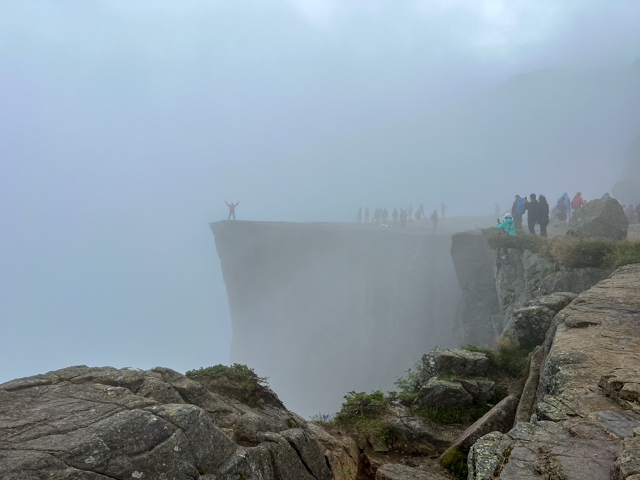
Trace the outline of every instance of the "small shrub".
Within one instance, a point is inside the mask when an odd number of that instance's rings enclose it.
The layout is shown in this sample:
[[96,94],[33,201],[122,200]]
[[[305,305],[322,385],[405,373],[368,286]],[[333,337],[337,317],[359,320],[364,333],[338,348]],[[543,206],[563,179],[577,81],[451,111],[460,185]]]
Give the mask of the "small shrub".
[[423,367],[422,361],[420,360],[414,364],[414,366],[404,372],[404,375],[397,379],[394,383],[399,389],[401,393],[407,394],[411,394],[415,393],[418,387],[420,377]]
[[214,366],[203,368],[202,367],[196,370],[188,370],[185,374],[188,378],[193,379],[203,376],[214,378],[225,377],[231,380],[240,381],[247,380],[266,385],[268,380],[268,377],[260,377],[255,373],[253,369],[245,365],[235,363],[231,366],[227,366],[220,364]]
[[445,372],[441,372],[435,377],[439,380],[447,381],[451,381],[455,379],[455,378],[460,376],[455,373],[455,372],[451,371],[447,371]]
[[449,471],[454,478],[461,480],[466,480],[468,475],[467,456],[457,448],[451,447],[441,456],[439,461],[443,467]]
[[514,338],[513,332],[506,332],[496,341],[496,364],[499,369],[513,377],[520,378],[524,375],[529,361],[529,353],[536,347],[523,347],[518,345]]
[[337,416],[344,415],[373,416],[377,415],[382,412],[386,405],[386,401],[382,392],[380,390],[367,394],[364,392],[357,392],[353,391],[344,396],[346,402],[342,404],[342,407]]

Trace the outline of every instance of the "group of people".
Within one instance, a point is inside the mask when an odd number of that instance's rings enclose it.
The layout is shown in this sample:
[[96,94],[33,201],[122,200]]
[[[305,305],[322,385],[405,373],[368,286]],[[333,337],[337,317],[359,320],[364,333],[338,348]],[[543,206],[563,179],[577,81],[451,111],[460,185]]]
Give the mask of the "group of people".
[[638,223],[640,216],[640,203],[635,206],[633,204],[629,204],[624,210],[625,215],[627,218],[630,224],[633,224]]
[[522,229],[523,214],[527,213],[527,225],[530,234],[536,234],[535,228],[536,224],[540,226],[540,235],[546,237],[547,235],[547,228],[552,218],[554,221],[554,225],[567,222],[573,212],[578,211],[586,202],[578,191],[571,201],[566,192],[558,199],[550,214],[550,207],[545,195],[530,194],[529,198],[516,195],[512,207],[511,212],[506,214],[502,222],[498,219],[496,226],[511,235],[516,235],[516,229]]
[[[405,228],[407,220],[413,219],[413,207],[411,204],[407,209],[402,208],[399,210],[395,207],[391,215],[394,227]],[[371,223],[382,226],[387,226],[387,222],[389,214],[386,208],[379,208],[374,211]],[[367,206],[364,210],[360,208],[357,214],[357,224],[363,223],[363,213],[364,215],[364,223],[369,223],[370,211]],[[422,202],[415,212],[415,218],[416,224],[420,224],[422,220],[426,218]],[[436,208],[430,216],[435,233],[438,221],[438,213]],[[442,216],[444,216],[447,206],[442,202],[441,207]]]

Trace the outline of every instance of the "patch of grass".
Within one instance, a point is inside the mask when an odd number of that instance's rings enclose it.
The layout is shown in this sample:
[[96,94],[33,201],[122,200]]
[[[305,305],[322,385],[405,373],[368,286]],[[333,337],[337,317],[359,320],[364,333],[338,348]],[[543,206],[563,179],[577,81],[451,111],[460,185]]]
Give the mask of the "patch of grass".
[[[534,235],[518,235],[514,236],[504,235],[495,232],[487,237],[487,241],[490,247],[495,250],[502,248],[517,248],[537,253],[548,259],[568,268],[601,268],[611,271],[623,265],[640,263],[640,244],[626,240],[616,241],[611,241],[592,239],[585,239],[568,236],[560,236],[550,239]],[[542,279],[556,270],[547,268],[542,274]]]
[[447,381],[451,381],[460,376],[455,373],[455,372],[451,371],[447,371],[445,372],[441,372],[435,377],[439,380]]
[[457,448],[451,447],[443,453],[439,460],[440,464],[449,471],[454,478],[461,480],[466,480],[468,475],[467,456]]
[[199,382],[209,390],[214,392],[237,400],[254,408],[258,406],[268,384],[268,378],[258,376],[253,369],[245,365],[235,363],[231,366],[227,366],[220,364],[213,366],[188,371],[184,374],[189,378]]
[[353,391],[344,396],[345,401],[342,405],[341,409],[335,416],[335,422],[341,425],[351,433],[361,434],[367,437],[374,437],[377,441],[386,444],[390,441],[390,431],[381,426],[379,417],[387,406],[387,402],[382,392],[378,390],[368,394],[364,392],[357,392]]
[[489,360],[490,368],[498,373],[505,373],[513,377],[520,378],[525,374],[525,370],[529,361],[529,353],[536,347],[522,347],[517,344],[514,337],[513,332],[505,332],[496,342],[496,347],[495,351],[479,348],[473,345],[468,344],[461,347],[464,350],[483,353],[487,356]]

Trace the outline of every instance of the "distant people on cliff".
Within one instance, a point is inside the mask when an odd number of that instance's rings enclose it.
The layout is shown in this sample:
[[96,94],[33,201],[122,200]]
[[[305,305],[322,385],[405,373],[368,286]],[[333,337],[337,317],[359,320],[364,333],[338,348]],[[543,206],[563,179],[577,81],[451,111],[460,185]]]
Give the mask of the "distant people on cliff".
[[442,202],[440,207],[441,209],[441,215],[443,219],[445,217],[445,213],[447,208],[446,204],[443,203]]
[[415,214],[416,224],[420,224],[420,223],[422,219],[422,211],[419,209],[418,209]]
[[511,217],[514,224],[514,228],[518,229],[522,229],[522,218],[525,211],[525,198],[521,198],[519,195],[515,195],[515,199],[512,206]]
[[407,210],[408,218],[411,219],[412,217],[413,210],[414,210],[412,205],[411,203]]
[[504,221],[501,223],[498,217],[496,227],[502,230],[508,234],[512,236],[516,236],[515,224],[512,218],[512,214],[506,213],[504,217]]
[[549,207],[546,197],[543,195],[539,195],[539,206],[538,223],[540,226],[540,235],[547,238],[547,227],[550,221],[549,214],[550,214]]
[[571,202],[571,207],[574,213],[578,210],[584,205],[586,204],[585,200],[581,197],[581,192],[577,192],[572,201]]
[[554,225],[562,224],[566,224],[568,219],[569,205],[568,200],[568,195],[564,192],[563,196],[559,197],[556,204],[556,213],[555,218]]
[[394,222],[394,227],[397,227],[398,225],[399,215],[399,211],[398,213],[397,208],[394,207],[392,214],[393,224]]
[[358,211],[357,218],[357,223],[360,224],[362,220],[362,217],[363,211],[361,207],[360,208]]
[[365,209],[365,223],[369,223],[369,209],[367,206]]
[[379,220],[380,216],[380,210],[378,209],[377,208],[374,212],[373,216],[372,221],[373,224],[377,224]]
[[234,221],[235,219],[236,221],[235,212],[235,208],[239,205],[239,201],[235,204],[232,203],[230,204],[225,201],[225,203],[229,208],[229,213],[228,220],[230,220],[232,216]]
[[536,198],[536,194],[530,194],[530,199],[528,202],[525,198],[525,209],[528,213],[527,218],[528,224],[528,228],[530,233],[536,235],[535,226],[538,222],[540,206]]
[[388,212],[385,206],[382,211],[382,222],[386,224],[387,222],[388,216]]
[[418,208],[418,209],[420,212],[422,217],[426,218],[426,216],[424,210],[424,206],[422,202]]
[[408,215],[408,212],[405,210],[401,208],[400,215],[399,213],[401,229],[402,228],[406,227],[405,226]]
[[438,216],[437,209],[434,209],[434,210],[430,217],[432,222],[433,232],[435,234],[437,230],[438,218]]

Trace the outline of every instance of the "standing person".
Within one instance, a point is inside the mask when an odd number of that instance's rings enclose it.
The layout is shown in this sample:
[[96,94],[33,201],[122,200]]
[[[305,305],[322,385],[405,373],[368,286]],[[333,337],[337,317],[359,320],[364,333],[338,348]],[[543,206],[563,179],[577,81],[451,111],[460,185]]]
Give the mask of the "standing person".
[[504,217],[504,221],[501,223],[498,217],[496,227],[503,230],[512,236],[516,236],[515,226],[514,222],[512,218],[512,214],[507,213]]
[[430,217],[433,225],[433,233],[435,234],[437,229],[438,217],[437,209],[434,209],[434,210]]
[[521,198],[519,195],[515,195],[515,199],[512,206],[511,217],[514,224],[514,228],[518,229],[522,229],[522,217],[525,211],[524,209],[525,199]]
[[528,228],[530,233],[536,235],[535,226],[538,221],[540,205],[536,199],[536,195],[531,193],[530,197],[530,201],[528,203],[525,198],[525,208],[528,212]]
[[369,209],[367,206],[365,209],[365,223],[369,223]]
[[557,211],[556,218],[554,225],[562,223],[566,223],[568,215],[568,208],[565,199],[569,199],[563,195],[557,201],[556,207]]
[[540,235],[547,238],[547,227],[550,221],[549,214],[549,206],[546,197],[543,195],[539,195],[539,209],[538,222],[540,225]]
[[569,220],[571,216],[571,200],[566,192],[564,192],[562,197],[564,202],[565,202],[567,215],[567,220]]
[[411,203],[407,210],[408,218],[409,219],[413,218],[412,217],[413,209],[413,207]]
[[415,212],[416,224],[420,224],[422,217],[422,211],[419,209]]
[[423,203],[421,203],[418,209],[420,211],[421,215],[421,216],[426,218],[426,215],[425,215]]
[[384,207],[382,213],[382,222],[386,224],[388,217],[388,212],[386,208],[387,207]]
[[225,203],[229,208],[229,213],[228,220],[230,220],[233,215],[233,220],[236,220],[235,213],[235,208],[239,205],[239,201],[235,204],[233,204],[233,202],[230,204],[225,201]]
[[399,212],[398,214],[397,208],[394,207],[392,214],[393,224],[394,222],[394,227],[397,227],[399,216]]
[[446,204],[443,203],[442,202],[440,207],[441,209],[441,215],[444,219],[445,216],[445,213],[447,208]]
[[624,209],[624,212],[630,224],[634,224],[637,223],[636,210],[633,204],[629,204],[629,206]]
[[572,201],[571,202],[571,207],[574,213],[584,205],[587,203],[584,200],[581,196],[581,192],[577,192]]
[[408,215],[407,211],[403,209],[402,208],[399,215],[400,217],[401,228],[404,228],[405,226]]
[[372,223],[377,224],[379,219],[380,219],[380,210],[378,209],[376,209],[373,216]]
[[360,224],[362,220],[362,215],[363,211],[361,207],[360,208],[358,211],[357,218],[357,223]]

